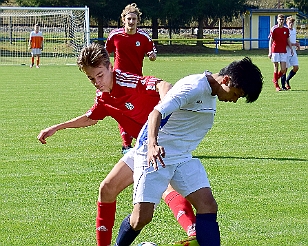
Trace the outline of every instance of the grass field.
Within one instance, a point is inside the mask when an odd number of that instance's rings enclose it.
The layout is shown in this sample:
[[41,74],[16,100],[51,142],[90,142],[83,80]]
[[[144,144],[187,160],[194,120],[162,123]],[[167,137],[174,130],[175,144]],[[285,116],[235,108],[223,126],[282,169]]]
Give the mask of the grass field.
[[[99,184],[122,155],[120,152],[121,142],[116,122],[109,118],[90,128],[62,130],[49,139],[47,145],[41,145],[36,138],[40,130],[49,126],[72,118],[84,113],[92,106],[95,90],[76,66],[44,66],[43,58],[40,70],[26,66],[0,66],[1,133],[0,138],[1,185],[0,192],[0,245],[8,246],[17,245],[95,245],[95,229],[96,203]],[[246,104],[243,99],[236,104],[219,102],[214,127],[194,153],[206,167],[215,197],[219,205],[219,220],[222,245],[251,245],[308,246],[308,72],[308,55],[299,56],[300,70],[291,82],[292,91],[276,92],[271,81],[272,77],[272,64],[265,54],[251,56],[253,60],[260,68],[264,76],[264,88],[258,101],[252,104]],[[173,83],[185,75],[202,72],[206,69],[215,72],[233,60],[243,58],[239,55],[218,54],[220,55],[159,56],[156,62],[145,61],[144,74],[157,76]],[[186,236],[163,201],[157,208],[152,223],[145,228],[136,241],[151,241],[161,245],[170,245]],[[133,188],[129,187],[119,196],[118,200],[114,239],[122,220],[132,209],[131,197]]]

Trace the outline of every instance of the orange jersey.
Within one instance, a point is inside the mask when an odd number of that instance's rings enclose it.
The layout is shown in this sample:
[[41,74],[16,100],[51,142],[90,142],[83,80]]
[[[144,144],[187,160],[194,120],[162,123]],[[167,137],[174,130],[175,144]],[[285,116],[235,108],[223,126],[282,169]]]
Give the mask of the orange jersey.
[[39,31],[37,34],[35,31],[32,31],[30,34],[31,49],[32,48],[37,48],[41,49],[43,44],[43,37],[42,32]]

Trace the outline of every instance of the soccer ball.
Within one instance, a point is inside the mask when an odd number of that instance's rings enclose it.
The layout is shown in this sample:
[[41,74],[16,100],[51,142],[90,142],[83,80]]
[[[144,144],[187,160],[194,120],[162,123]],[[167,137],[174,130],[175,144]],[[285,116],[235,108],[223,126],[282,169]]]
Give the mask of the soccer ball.
[[156,246],[158,245],[152,242],[142,242],[137,245],[138,246]]

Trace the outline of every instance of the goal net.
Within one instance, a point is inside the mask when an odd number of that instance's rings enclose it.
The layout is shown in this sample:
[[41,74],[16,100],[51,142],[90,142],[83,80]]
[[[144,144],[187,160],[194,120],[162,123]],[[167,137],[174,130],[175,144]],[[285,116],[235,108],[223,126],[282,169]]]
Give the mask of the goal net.
[[9,65],[27,65],[31,63],[31,51],[28,47],[29,42],[30,32],[34,30],[34,25],[38,24],[43,35],[44,41],[43,50],[41,56],[41,65],[60,64],[76,64],[76,57],[82,48],[90,43],[89,22],[89,10],[87,7],[81,8],[60,8],[30,7],[0,7],[0,65],[8,64]]

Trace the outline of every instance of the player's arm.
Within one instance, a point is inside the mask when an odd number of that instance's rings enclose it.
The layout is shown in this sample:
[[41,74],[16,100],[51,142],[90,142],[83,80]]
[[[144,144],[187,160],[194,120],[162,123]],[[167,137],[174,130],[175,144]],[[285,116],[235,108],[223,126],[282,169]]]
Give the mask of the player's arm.
[[41,131],[37,137],[39,141],[43,144],[46,144],[46,138],[51,136],[59,130],[65,129],[68,128],[76,128],[87,127],[95,124],[99,121],[95,120],[93,120],[89,118],[85,115],[81,115],[83,116],[80,116],[65,122],[51,126]]
[[165,151],[163,146],[159,146],[157,139],[159,128],[162,118],[161,114],[158,110],[154,109],[150,114],[148,118],[148,149],[147,160],[149,165],[153,165],[154,169],[157,171],[159,163],[163,168],[165,165],[162,158],[165,157]]
[[156,90],[159,94],[160,95],[160,99],[163,99],[166,94],[172,87],[173,86],[169,83],[165,81],[161,80],[162,81],[157,81],[156,86]]
[[272,36],[270,36],[269,43],[269,51],[268,56],[271,60],[272,52],[272,45],[273,41]]

